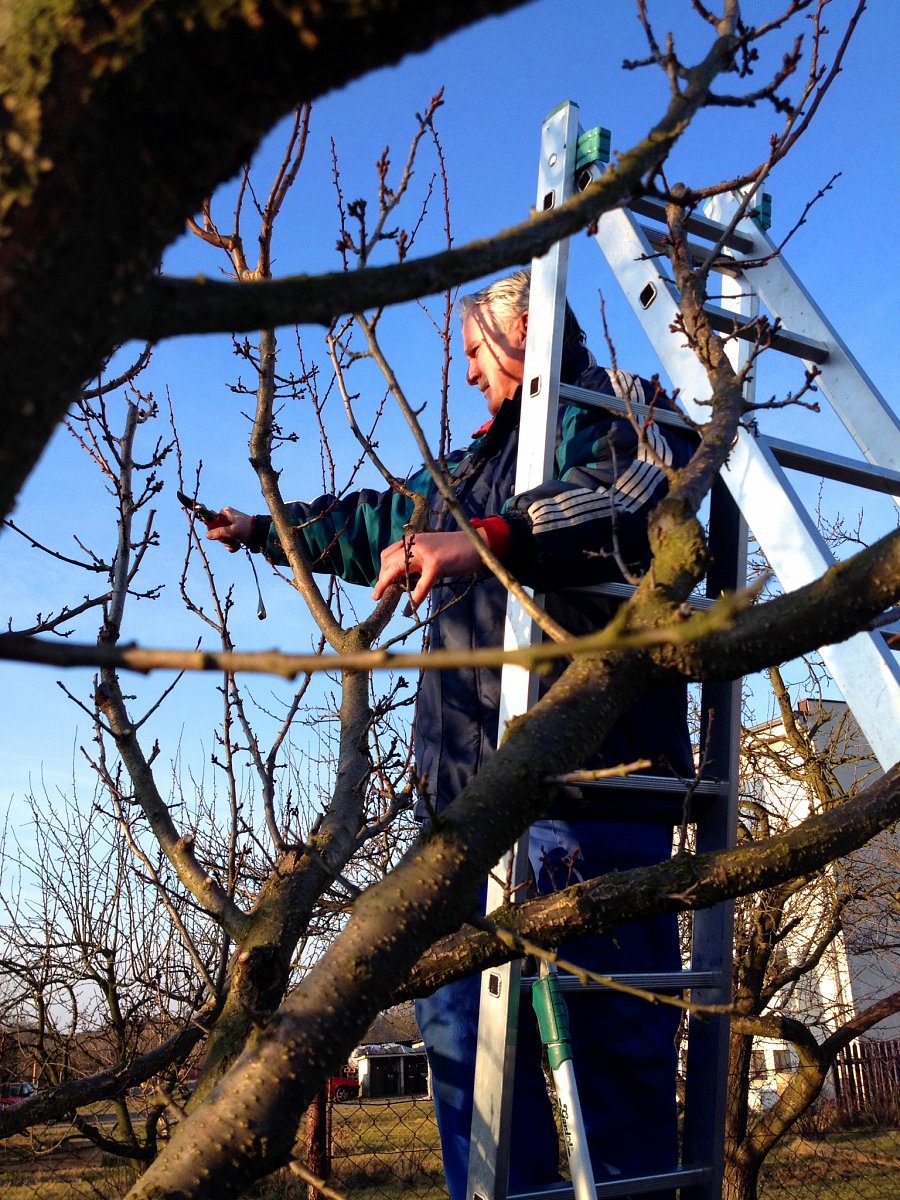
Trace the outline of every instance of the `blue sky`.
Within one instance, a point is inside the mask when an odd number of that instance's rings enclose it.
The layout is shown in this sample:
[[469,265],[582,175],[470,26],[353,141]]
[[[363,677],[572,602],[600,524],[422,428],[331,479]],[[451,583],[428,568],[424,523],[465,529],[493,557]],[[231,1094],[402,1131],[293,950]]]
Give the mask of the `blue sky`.
[[[522,220],[534,200],[540,125],[547,112],[565,98],[580,103],[582,125],[611,128],[614,148],[626,148],[647,131],[666,104],[666,82],[656,69],[622,72],[621,60],[646,53],[631,0],[540,0],[511,15],[486,21],[432,49],[327,96],[314,107],[307,158],[276,234],[276,274],[339,268],[331,147],[334,138],[345,198],[375,195],[374,164],[386,145],[398,171],[414,128],[414,116],[442,86],[445,102],[437,118],[450,183],[454,245]],[[893,338],[900,290],[893,232],[897,216],[898,104],[894,81],[900,7],[889,0],[873,0],[850,48],[844,70],[808,134],[772,179],[775,238],[794,225],[808,200],[839,171],[842,175],[790,244],[786,256],[879,388],[892,400],[895,373]],[[227,338],[182,339],[161,346],[141,386],[175,408],[187,470],[203,461],[202,497],[208,502],[259,510],[258,488],[247,460],[247,401],[230,390],[240,369]],[[50,788],[68,788],[73,775],[89,787],[91,776],[77,748],[91,739],[88,718],[61,693],[57,671],[6,666],[2,694],[1,799],[13,800],[43,777]],[[74,552],[73,533],[107,553],[114,535],[102,482],[68,435],[58,434],[22,495],[14,520],[42,540]],[[779,120],[767,105],[750,112],[720,109],[697,120],[674,153],[667,177],[696,183],[718,180],[762,159]],[[126,636],[145,645],[192,646],[202,630],[185,616],[176,591],[185,535],[171,471],[158,504],[161,547],[148,564],[146,583],[164,583],[163,601],[132,605]],[[598,297],[603,294],[620,364],[645,375],[658,368],[594,244],[579,238],[573,252],[570,296],[602,360]],[[3,536],[6,568],[0,581],[0,609],[19,628],[40,612],[78,601],[89,585],[8,533]],[[244,556],[220,557],[220,578],[235,585],[237,637],[241,647],[306,649],[312,634],[298,602],[281,583],[262,573],[270,620],[256,622],[253,579]],[[217,679],[186,680],[147,725],[168,762],[180,741],[183,762],[207,763],[218,709]],[[441,356],[423,312],[406,306],[386,316],[383,336],[404,387],[416,404],[428,403],[422,420],[435,429]],[[291,499],[320,491],[319,452],[306,435],[281,455],[283,489]],[[659,29],[675,28],[685,58],[705,45],[708,35],[686,0],[648,0]],[[479,397],[465,388],[461,348],[453,346],[451,401],[457,443],[482,421]],[[164,267],[174,275],[215,274],[222,265],[211,250],[187,235],[169,250]],[[780,419],[778,433],[837,450],[844,445],[829,420],[798,415]],[[395,418],[387,418],[380,437],[382,451],[400,474],[416,464],[415,451]],[[256,159],[259,187],[264,193],[284,140],[283,126],[267,139]],[[413,252],[425,253],[442,246],[437,199]],[[360,411],[371,412],[385,390],[375,378],[359,370]],[[829,8],[830,56],[853,4],[835,0]],[[893,508],[867,505],[868,533],[881,532],[894,521]],[[168,682],[159,677],[128,684],[146,707]],[[263,703],[276,704],[287,694],[284,686],[258,678],[252,687]],[[324,365],[321,330],[304,329],[304,353]],[[747,20],[773,16],[783,4],[752,0],[743,6]],[[90,672],[67,674],[65,685],[87,703]],[[434,168],[428,153],[418,167],[412,189],[421,197]],[[226,186],[213,205],[225,225],[234,188]],[[339,464],[356,458],[346,438],[335,437]],[[855,514],[858,501],[841,495],[827,502]],[[83,622],[72,636],[91,641],[97,629]],[[294,335],[282,330],[280,343],[290,351]],[[796,377],[771,383],[772,390],[800,382]]]

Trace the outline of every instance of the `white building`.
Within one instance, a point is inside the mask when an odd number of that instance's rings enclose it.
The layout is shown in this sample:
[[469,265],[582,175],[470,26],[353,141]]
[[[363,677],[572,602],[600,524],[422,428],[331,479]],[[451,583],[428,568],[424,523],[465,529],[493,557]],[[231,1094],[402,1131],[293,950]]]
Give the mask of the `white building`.
[[[894,828],[845,859],[829,866],[787,901],[772,968],[786,982],[769,1000],[768,1008],[801,1018],[820,1041],[849,1019],[900,989],[900,833]],[[792,718],[813,745],[826,787],[806,768],[780,718],[751,730],[745,745],[742,767],[742,819],[752,837],[780,832],[882,774],[844,701],[801,701]],[[900,1060],[900,1013],[874,1026],[845,1056],[841,1079],[847,1069],[858,1078],[849,1086],[865,1089],[866,1061],[878,1059],[874,1071],[881,1077],[887,1072],[896,1083]],[[759,1041],[754,1052],[754,1102],[764,1106],[783,1085],[796,1060],[789,1046]]]

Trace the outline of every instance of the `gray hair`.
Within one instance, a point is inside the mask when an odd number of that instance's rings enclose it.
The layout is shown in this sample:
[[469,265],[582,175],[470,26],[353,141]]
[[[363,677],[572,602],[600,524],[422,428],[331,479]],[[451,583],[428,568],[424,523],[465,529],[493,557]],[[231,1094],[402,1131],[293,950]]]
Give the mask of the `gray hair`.
[[473,294],[463,296],[459,302],[458,309],[461,320],[465,320],[472,310],[477,307],[485,309],[494,317],[501,329],[507,330],[516,319],[528,310],[531,274],[529,269],[522,269],[512,274],[494,281]]
[[[519,316],[528,311],[531,273],[527,267],[494,281],[478,291],[460,298],[458,308],[460,318],[463,322],[475,308],[482,308],[491,314],[501,330],[506,331]],[[580,344],[585,341],[585,336],[570,306],[566,301],[564,336],[564,345]]]

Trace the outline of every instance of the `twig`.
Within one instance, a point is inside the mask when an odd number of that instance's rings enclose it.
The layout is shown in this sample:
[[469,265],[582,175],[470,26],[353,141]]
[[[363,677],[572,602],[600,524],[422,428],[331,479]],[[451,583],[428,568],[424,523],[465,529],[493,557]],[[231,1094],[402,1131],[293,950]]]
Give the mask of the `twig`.
[[546,782],[551,783],[573,785],[602,780],[626,777],[636,772],[646,770],[654,766],[651,759],[639,759],[626,764],[622,764],[612,767],[580,770],[556,776],[548,776]]

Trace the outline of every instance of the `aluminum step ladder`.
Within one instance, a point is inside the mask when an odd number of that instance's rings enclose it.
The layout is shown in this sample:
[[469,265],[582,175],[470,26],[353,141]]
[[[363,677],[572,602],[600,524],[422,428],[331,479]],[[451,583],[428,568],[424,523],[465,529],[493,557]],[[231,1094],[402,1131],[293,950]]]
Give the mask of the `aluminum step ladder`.
[[[775,348],[818,366],[817,384],[866,456],[863,462],[742,431],[710,499],[709,540],[715,558],[704,588],[708,599],[745,584],[748,525],[784,587],[791,590],[818,577],[835,560],[783,471],[786,466],[900,497],[900,424],[755,220],[746,216],[724,242],[730,261],[723,277],[723,307],[710,314],[723,331],[742,327],[744,337],[730,340],[729,352],[736,367],[746,360],[761,302],[784,325]],[[615,210],[599,220],[595,237],[640,320],[689,417],[702,424],[710,387],[698,360],[670,330],[677,313],[677,293],[656,252],[664,206],[643,199],[633,210]],[[507,1200],[516,1028],[523,983],[519,961],[483,973],[468,1187],[468,1200]],[[648,1195],[678,1187],[681,1200],[717,1200],[721,1193],[728,1056],[727,1019],[689,1020],[680,1164],[665,1174],[597,1181],[597,1197]],[[516,493],[538,485],[552,474],[558,400],[596,405],[596,394],[559,384],[569,246],[568,239],[533,263]],[[740,681],[702,687],[701,734],[706,751],[705,775],[692,800],[698,853],[733,845],[736,831],[740,727]],[[900,757],[900,673],[880,634],[861,634],[839,646],[821,648],[826,663],[885,770]],[[559,205],[605,170],[610,138],[604,130],[581,131],[577,106],[567,102],[551,112],[543,126],[536,207],[540,212]],[[620,979],[651,990],[690,990],[694,1003],[721,1004],[731,999],[732,904],[693,914],[691,967],[675,973]],[[501,861],[488,884],[486,911],[496,909],[527,876],[527,835]],[[507,666],[503,672],[499,729],[534,703],[538,681],[522,668]],[[667,777],[633,776],[624,785],[643,794],[647,806],[670,804],[682,785]],[[541,633],[511,597],[503,640],[509,649],[533,644]],[[715,246],[731,217],[726,203],[710,216],[691,218],[690,235]],[[616,820],[614,782],[603,782],[605,819]],[[529,1196],[573,1197],[572,1186],[561,1185]],[[654,420],[676,418],[654,411]],[[562,975],[563,986],[580,984]],[[741,262],[755,264],[744,275]]]

